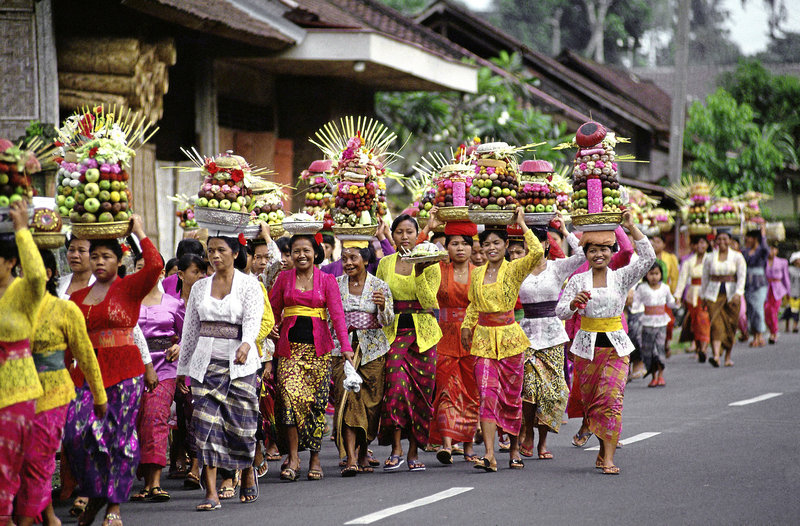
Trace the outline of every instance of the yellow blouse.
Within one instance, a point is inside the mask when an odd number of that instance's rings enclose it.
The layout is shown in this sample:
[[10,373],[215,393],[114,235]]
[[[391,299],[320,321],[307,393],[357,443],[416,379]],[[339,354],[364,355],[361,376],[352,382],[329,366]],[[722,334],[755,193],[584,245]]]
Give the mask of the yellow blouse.
[[[275,324],[274,314],[269,301],[269,297],[266,289],[263,283],[259,280],[260,285],[264,296],[264,310],[258,335],[255,343],[260,357],[264,355],[264,342],[272,330]],[[267,357],[271,359],[271,356]]]
[[542,246],[534,234],[529,229],[525,234],[525,240],[529,250],[527,255],[511,262],[503,261],[498,272],[496,282],[491,284],[483,284],[487,265],[475,268],[472,274],[469,292],[469,302],[462,327],[473,330],[471,352],[475,356],[496,359],[502,359],[522,353],[530,346],[530,342],[518,323],[497,327],[489,327],[478,325],[478,316],[480,312],[488,313],[513,311],[517,300],[522,282],[540,262],[543,255]]
[[[28,229],[16,231],[15,238],[24,277],[14,279],[0,299],[0,342],[16,342],[30,339],[32,333],[38,307],[45,294],[46,272],[37,248]],[[35,399],[43,394],[32,355],[28,353],[25,357],[8,359],[4,352],[0,357],[0,408]]]
[[40,413],[69,403],[75,396],[74,384],[64,364],[64,352],[68,347],[83,372],[94,398],[94,404],[103,404],[108,402],[99,365],[90,339],[88,335],[84,318],[79,308],[72,302],[46,294],[40,305],[31,343],[38,374],[44,393],[37,401],[36,412]]
[[[394,301],[418,301],[423,309],[438,309],[437,294],[441,280],[441,273],[439,264],[428,266],[420,276],[416,276],[413,269],[411,275],[405,276],[396,273],[395,268],[398,255],[394,253],[381,259],[375,276],[384,281],[390,288]],[[418,345],[420,352],[424,352],[438,343],[443,335],[435,317],[431,314],[412,314]],[[396,337],[400,315],[396,315],[393,323],[383,328],[390,345]]]

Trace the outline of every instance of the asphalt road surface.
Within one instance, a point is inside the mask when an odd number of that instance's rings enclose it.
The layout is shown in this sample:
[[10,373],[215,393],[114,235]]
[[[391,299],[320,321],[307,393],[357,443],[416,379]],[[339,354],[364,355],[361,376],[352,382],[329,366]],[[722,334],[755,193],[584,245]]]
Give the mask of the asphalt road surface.
[[[800,336],[783,334],[778,344],[754,350],[739,343],[733,352],[734,367],[714,369],[708,364],[698,364],[692,354],[672,355],[665,373],[666,388],[648,388],[642,379],[627,384],[623,418],[623,440],[630,440],[617,452],[616,463],[621,469],[620,476],[604,476],[593,468],[596,452],[578,449],[569,443],[581,422],[573,419],[548,440],[554,460],[525,459],[524,471],[508,470],[507,455],[498,453],[499,473],[483,473],[457,457],[455,465],[442,467],[431,452],[420,455],[428,471],[414,474],[405,469],[392,473],[377,472],[346,479],[340,478],[335,447],[326,439],[323,448],[324,481],[287,483],[278,479],[279,463],[270,463],[270,473],[260,480],[260,498],[254,504],[241,504],[237,499],[224,501],[220,511],[200,513],[193,510],[203,497],[201,491],[184,491],[178,481],[164,480],[164,488],[173,494],[169,503],[127,503],[121,507],[125,525],[313,524],[318,525],[368,524],[490,525],[495,524],[726,524],[771,525],[800,523],[800,446]],[[390,449],[372,444],[377,458],[384,461]],[[66,518],[67,508],[59,505],[56,513]],[[307,470],[307,456],[302,456],[304,474]],[[599,443],[592,437],[586,449]]]

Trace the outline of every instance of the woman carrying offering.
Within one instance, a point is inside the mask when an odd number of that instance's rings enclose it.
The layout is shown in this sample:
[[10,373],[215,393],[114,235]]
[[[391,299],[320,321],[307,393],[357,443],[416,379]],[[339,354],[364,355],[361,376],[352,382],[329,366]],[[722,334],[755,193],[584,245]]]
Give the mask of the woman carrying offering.
[[748,231],[745,236],[745,248],[741,249],[747,267],[746,271],[747,275],[744,296],[746,303],[746,309],[749,332],[753,335],[753,339],[750,343],[749,347],[763,347],[766,343],[763,336],[767,329],[765,322],[764,308],[767,297],[768,285],[767,279],[765,274],[769,250],[766,240],[766,225],[762,224],[761,230]]
[[[28,209],[26,201],[19,201],[10,205],[10,213],[15,235],[0,235],[0,331],[0,517],[10,523],[14,498],[20,486],[20,475],[23,464],[25,448],[30,444],[32,431],[35,425],[35,414],[36,400],[44,394],[31,350],[30,340],[36,321],[39,307],[46,293],[45,288],[47,280],[44,266],[28,227]],[[22,266],[24,277],[20,278],[15,277],[13,270],[18,264]]]
[[[441,272],[438,264],[427,263],[415,265],[405,261],[397,253],[382,258],[375,275],[389,285],[394,301],[395,321],[384,328],[390,347],[386,362],[386,378],[380,440],[381,445],[392,445],[392,452],[384,464],[384,471],[395,471],[405,462],[401,442],[404,437],[409,438],[408,467],[410,471],[423,471],[427,468],[418,459],[418,446],[427,446],[431,419],[433,415],[433,395],[435,383],[436,346],[443,334],[432,313],[438,306],[436,296],[441,280]],[[418,233],[418,225],[410,215],[402,214],[394,220],[391,230],[394,243],[399,252],[413,250]]]
[[572,257],[550,260],[547,256],[552,246],[546,230],[534,230],[545,251],[545,256],[523,282],[519,293],[524,312],[524,319],[519,323],[531,343],[525,353],[524,374],[522,395],[523,405],[523,433],[520,439],[520,450],[523,456],[533,457],[534,424],[539,432],[537,451],[539,459],[552,459],[552,453],[547,450],[546,440],[549,430],[558,434],[567,403],[569,391],[564,375],[564,344],[569,341],[563,322],[556,316],[555,309],[564,281],[587,260],[575,235],[568,232],[563,220],[559,217],[560,229],[575,253]]
[[769,343],[774,344],[777,342],[779,331],[778,315],[783,299],[789,292],[791,288],[791,283],[789,275],[789,268],[787,259],[778,257],[778,247],[773,245],[769,251],[769,257],[766,268],[766,276],[769,283],[767,297],[764,307],[766,322],[770,332]]
[[325,425],[325,414],[330,390],[331,351],[334,345],[326,320],[330,318],[338,339],[342,343],[341,354],[351,361],[354,355],[349,341],[338,285],[334,277],[314,267],[323,261],[324,256],[321,246],[321,234],[315,237],[308,235],[296,235],[291,238],[290,247],[293,269],[279,274],[270,294],[270,298],[275,318],[281,320],[276,355],[278,359],[276,378],[278,398],[275,410],[277,423],[285,441],[282,448],[288,455],[288,462],[280,475],[282,480],[297,481],[300,471],[299,451],[310,450],[308,479],[314,481],[321,480],[323,476],[319,457]]
[[197,507],[197,511],[210,511],[221,508],[216,487],[217,467],[242,471],[241,503],[251,503],[258,499],[258,487],[252,464],[255,453],[255,435],[258,417],[258,378],[256,373],[260,362],[255,343],[264,313],[264,298],[258,281],[235,268],[234,263],[246,259],[246,248],[237,238],[219,236],[208,239],[208,258],[215,272],[210,279],[199,280],[192,287],[186,311],[177,374],[178,385],[184,384],[186,375],[190,375],[193,404],[192,426],[199,462],[205,466],[203,477],[206,494],[205,499]]
[[497,472],[497,464],[494,454],[495,436],[498,430],[511,436],[509,468],[520,469],[525,467],[520,457],[518,436],[522,421],[522,392],[524,371],[525,351],[530,345],[530,341],[514,318],[514,309],[522,283],[543,258],[542,245],[524,221],[524,210],[520,206],[516,211],[516,222],[522,230],[529,250],[525,256],[510,262],[504,260],[508,244],[506,230],[486,230],[480,234],[481,245],[488,260],[487,265],[474,270],[470,282],[469,303],[461,330],[462,345],[476,357],[475,373],[480,395],[480,425],[486,448],[485,456],[476,461],[474,468]]
[[98,418],[91,389],[84,382],[68,409],[63,449],[68,458],[72,472],[79,484],[79,494],[91,500],[79,520],[79,524],[91,524],[99,510],[107,503],[104,526],[121,526],[120,503],[128,501],[139,460],[139,444],[136,428],[136,421],[145,385],[152,391],[158,383],[152,364],[144,365],[142,354],[134,342],[133,332],[138,320],[141,301],[155,287],[163,267],[160,255],[143,230],[141,218],[135,214],[132,218],[133,232],[140,241],[144,263],[142,270],[123,278],[117,277],[123,250],[116,240],[92,240],[90,253],[95,283],[89,287],[74,292],[70,298],[83,313],[89,335],[97,356],[108,400],[108,409],[104,419]]
[[684,319],[680,337],[681,342],[694,341],[695,351],[698,356],[698,360],[701,364],[706,361],[706,353],[710,337],[710,323],[708,313],[700,300],[700,291],[702,280],[702,274],[703,264],[710,247],[708,240],[703,235],[691,236],[692,254],[681,264],[678,282],[675,292],[675,300],[679,302],[683,298],[687,314]]
[[55,458],[61,444],[68,404],[75,396],[74,384],[64,365],[64,352],[68,346],[85,375],[94,399],[94,411],[100,419],[105,413],[107,399],[98,363],[87,332],[84,317],[74,303],[57,297],[58,274],[56,261],[52,251],[42,249],[41,254],[47,274],[47,292],[39,307],[33,334],[32,345],[33,358],[44,393],[36,402],[36,415],[32,420],[32,431],[26,440],[20,489],[16,503],[17,524],[26,526],[34,524],[36,517],[42,514],[46,524],[59,524],[51,503],[51,482],[55,467]]
[[90,241],[76,238],[72,236],[68,238],[66,245],[67,249],[67,262],[72,272],[61,277],[58,282],[57,296],[64,299],[68,299],[73,292],[84,288],[93,284],[95,280],[92,271],[90,253]]
[[721,350],[725,349],[725,366],[732,366],[731,353],[738,324],[741,303],[747,277],[747,266],[741,253],[730,249],[731,237],[728,232],[720,232],[717,236],[717,249],[704,259],[700,297],[708,311],[710,320],[710,334],[713,356],[709,361],[713,367],[719,367]]
[[373,472],[367,458],[367,449],[370,442],[375,439],[379,427],[384,389],[385,369],[385,356],[390,348],[382,327],[390,325],[394,322],[393,300],[388,285],[366,271],[372,254],[367,241],[344,241],[342,243],[342,260],[344,274],[337,279],[347,327],[352,337],[351,346],[354,350],[356,362],[351,364],[363,381],[358,392],[346,391],[343,384],[346,377],[345,365],[348,360],[342,355],[338,338],[334,337],[332,376],[336,411],[334,418],[338,432],[337,443],[341,456],[347,455],[346,466],[341,470],[342,477],[351,477],[360,472]]
[[[179,340],[182,333],[185,310],[184,304],[180,300],[161,292],[157,284],[142,301],[138,323],[144,335],[159,382],[157,387],[151,392],[144,393],[137,423],[137,429],[140,439],[140,472],[145,480],[144,488],[130,499],[134,501],[145,501],[164,502],[170,500],[170,494],[160,488],[161,473],[166,464],[169,441],[171,407],[176,391],[177,361],[180,351]],[[139,273],[144,267],[144,260],[140,254],[135,263],[135,270]]]
[[474,269],[470,262],[472,250],[472,236],[477,233],[477,226],[468,222],[450,222],[445,225],[445,246],[449,254],[449,262],[440,262],[441,274],[441,284],[436,298],[440,307],[439,322],[443,335],[437,346],[436,381],[436,397],[434,403],[434,414],[430,431],[430,442],[443,445],[437,454],[437,459],[444,464],[452,464],[453,443],[463,442],[465,461],[474,462],[477,458],[473,451],[473,439],[478,426],[479,397],[475,374],[475,357],[461,345],[460,331],[469,303],[469,285]]
[[615,243],[614,233],[608,231],[584,232],[581,241],[587,259],[591,266],[589,271],[574,275],[569,281],[556,307],[556,313],[562,319],[567,319],[580,311],[581,323],[570,350],[575,356],[575,375],[579,382],[584,413],[584,423],[600,440],[600,449],[595,466],[605,474],[619,474],[619,469],[614,463],[614,456],[620,434],[624,389],[628,375],[629,355],[633,350],[631,340],[623,329],[621,319],[629,289],[644,276],[656,259],[652,246],[635,225],[629,210],[623,213],[623,226],[631,232],[638,258],[630,264],[618,270],[608,269]]

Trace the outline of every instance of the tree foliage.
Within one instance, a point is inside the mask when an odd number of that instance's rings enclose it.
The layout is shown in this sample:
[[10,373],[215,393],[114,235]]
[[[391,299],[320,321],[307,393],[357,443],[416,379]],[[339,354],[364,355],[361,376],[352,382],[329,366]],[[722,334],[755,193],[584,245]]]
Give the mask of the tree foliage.
[[[478,90],[476,94],[421,92],[380,92],[376,98],[377,115],[406,143],[402,153],[403,157],[393,168],[404,173],[410,173],[413,164],[428,152],[435,151],[447,154],[461,143],[475,137],[485,140],[499,140],[518,145],[546,141],[553,146],[568,139],[566,126],[535,108],[524,86],[536,80],[522,76],[522,65],[518,56],[504,53],[494,62],[513,74],[514,79],[496,75],[487,67],[481,67],[478,72]],[[542,146],[536,152],[537,158],[564,164],[567,160],[564,153]]]
[[784,156],[772,142],[774,129],[760,127],[754,120],[755,114],[751,106],[745,103],[739,104],[731,94],[721,88],[706,98],[705,104],[697,101],[689,108],[684,140],[684,148],[688,155],[688,169],[691,174],[705,177],[717,183],[724,194],[732,195],[751,190],[772,194],[776,174],[783,168]]

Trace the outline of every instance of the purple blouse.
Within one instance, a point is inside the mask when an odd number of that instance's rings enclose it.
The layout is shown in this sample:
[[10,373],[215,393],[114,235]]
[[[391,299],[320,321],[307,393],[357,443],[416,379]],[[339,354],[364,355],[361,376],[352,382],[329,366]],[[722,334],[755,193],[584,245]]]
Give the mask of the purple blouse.
[[[342,352],[352,352],[344,316],[344,312],[337,280],[331,275],[314,269],[312,290],[304,292],[296,289],[296,269],[280,272],[270,292],[270,302],[276,320],[282,320],[279,339],[275,355],[281,357],[290,357],[290,349],[288,335],[290,330],[294,325],[298,316],[283,316],[284,307],[295,306],[302,306],[327,309],[327,314],[331,321],[339,341],[343,343]],[[333,349],[334,345],[327,321],[317,317],[311,317],[314,340],[318,356],[328,353]]]
[[749,292],[768,285],[767,279],[765,275],[766,265],[769,253],[769,249],[766,240],[762,237],[760,245],[756,247],[755,251],[751,254],[749,249],[745,247],[741,251],[747,266],[747,274],[745,291]]
[[[185,305],[180,299],[176,299],[164,293],[160,304],[151,306],[141,305],[138,323],[146,339],[155,338],[179,338],[182,333],[185,313]],[[177,377],[177,361],[171,362],[166,361],[166,350],[151,350],[150,352],[154,368],[160,381]]]
[[181,294],[180,290],[176,290],[179,279],[178,274],[176,273],[172,275],[165,278],[162,282],[162,286],[164,290],[165,294],[180,300]]
[[791,288],[791,283],[788,268],[788,261],[783,258],[775,257],[771,263],[767,260],[766,275],[769,285],[769,291],[772,293],[775,300],[780,301],[788,294]]
[[[339,277],[343,275],[343,261],[340,259],[320,268],[324,272],[332,275],[336,277]],[[381,247],[385,256],[395,253],[395,250],[391,243],[388,239],[385,238],[380,241]],[[375,275],[380,259],[376,258],[377,259],[367,266],[367,271],[371,274]]]

